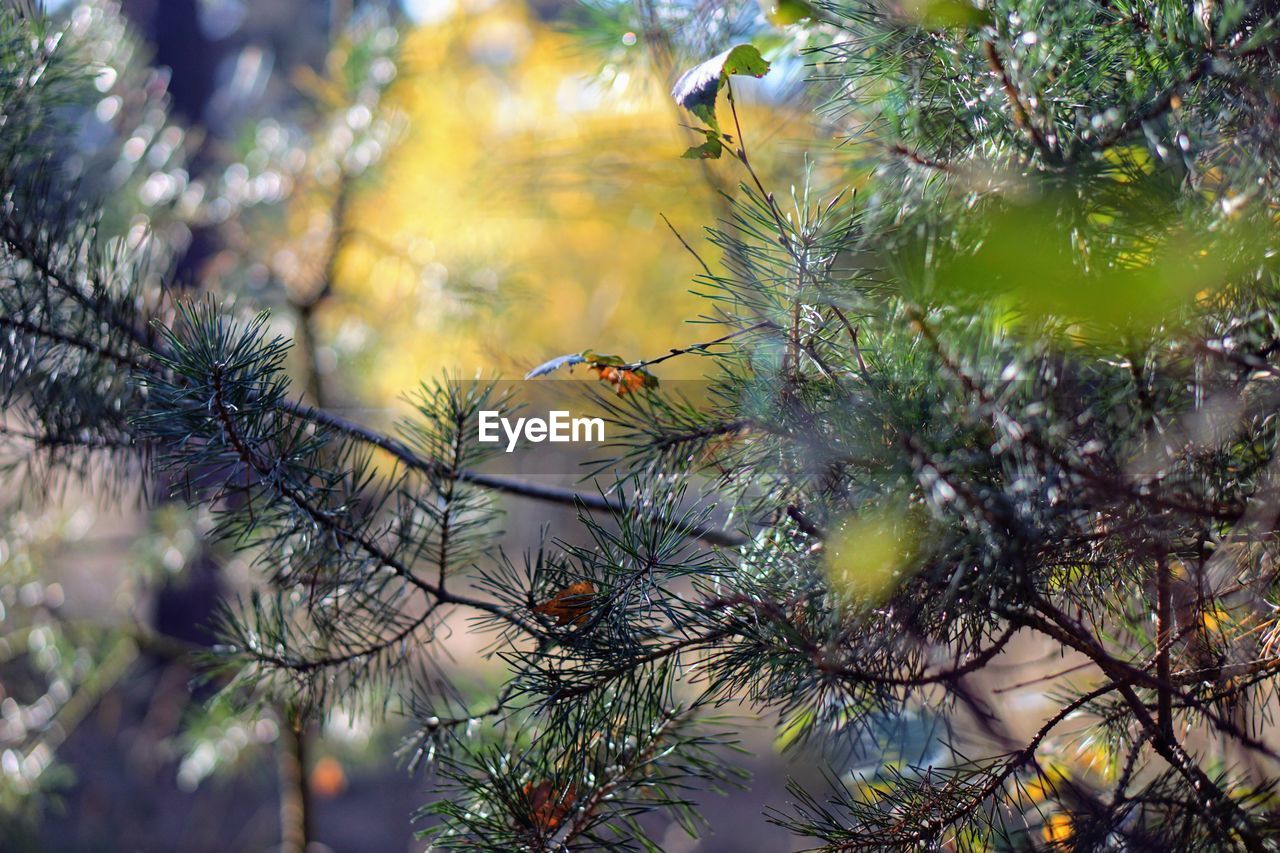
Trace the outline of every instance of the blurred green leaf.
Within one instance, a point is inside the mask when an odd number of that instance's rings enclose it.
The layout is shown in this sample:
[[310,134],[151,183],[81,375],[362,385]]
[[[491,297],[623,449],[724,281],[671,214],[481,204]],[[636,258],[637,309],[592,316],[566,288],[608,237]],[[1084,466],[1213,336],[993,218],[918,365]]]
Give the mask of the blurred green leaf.
[[1243,217],[1211,229],[1181,215],[1144,185],[1109,182],[1097,192],[1072,195],[1049,193],[1027,203],[1000,202],[978,218],[978,248],[939,262],[935,276],[944,297],[1004,300],[1032,321],[1051,317],[1088,326],[1095,333],[1121,333],[1149,329],[1172,318],[1195,299],[1260,261],[1266,240],[1255,221]]
[[855,601],[877,603],[887,597],[901,578],[914,567],[921,533],[910,513],[882,506],[846,519],[832,532],[825,546],[826,573],[832,588]]
[[906,0],[902,6],[904,14],[924,28],[932,30],[953,29],[976,29],[993,23],[989,11],[977,7],[965,0]]
[[759,0],[761,11],[765,18],[774,26],[783,27],[798,23],[804,20],[814,20],[818,18],[817,10],[805,0]]

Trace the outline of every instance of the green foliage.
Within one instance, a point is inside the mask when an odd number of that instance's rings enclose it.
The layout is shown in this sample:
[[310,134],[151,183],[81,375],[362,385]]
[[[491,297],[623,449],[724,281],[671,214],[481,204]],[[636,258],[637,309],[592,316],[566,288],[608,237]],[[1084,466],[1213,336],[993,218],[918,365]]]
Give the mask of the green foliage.
[[705,134],[706,141],[700,145],[692,146],[681,156],[685,159],[719,159],[724,148],[720,135],[714,130],[701,131]]

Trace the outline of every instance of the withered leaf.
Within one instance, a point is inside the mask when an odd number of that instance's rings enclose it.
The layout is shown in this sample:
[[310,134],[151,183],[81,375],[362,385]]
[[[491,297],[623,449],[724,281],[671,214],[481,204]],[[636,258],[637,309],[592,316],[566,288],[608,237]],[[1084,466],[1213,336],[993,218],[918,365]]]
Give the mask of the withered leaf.
[[522,790],[528,802],[529,809],[528,816],[530,822],[535,828],[544,833],[556,830],[570,810],[577,794],[576,785],[571,782],[562,794],[551,780],[545,780],[535,785],[532,781],[526,783]]
[[592,368],[602,380],[611,384],[620,396],[631,393],[643,388],[657,386],[657,379],[644,370],[629,370],[624,368],[602,365],[593,365]]
[[593,602],[596,590],[590,581],[580,581],[567,586],[547,601],[536,605],[531,609],[535,612],[555,618],[557,626],[563,626],[571,623],[578,627],[587,621]]

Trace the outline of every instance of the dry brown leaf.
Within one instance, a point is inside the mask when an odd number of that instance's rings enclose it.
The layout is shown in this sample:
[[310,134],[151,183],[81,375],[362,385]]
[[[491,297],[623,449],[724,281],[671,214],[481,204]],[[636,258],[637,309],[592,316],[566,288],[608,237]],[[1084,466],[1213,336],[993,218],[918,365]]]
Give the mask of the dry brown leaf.
[[581,581],[572,584],[559,591],[556,595],[547,601],[536,605],[532,608],[534,612],[540,613],[554,618],[558,626],[571,624],[579,626],[586,622],[592,606],[596,590],[590,581]]
[[570,810],[576,797],[576,785],[570,782],[562,797],[554,783],[549,780],[544,780],[536,785],[532,782],[525,783],[522,790],[529,803],[529,818],[534,827],[544,833],[556,830]]

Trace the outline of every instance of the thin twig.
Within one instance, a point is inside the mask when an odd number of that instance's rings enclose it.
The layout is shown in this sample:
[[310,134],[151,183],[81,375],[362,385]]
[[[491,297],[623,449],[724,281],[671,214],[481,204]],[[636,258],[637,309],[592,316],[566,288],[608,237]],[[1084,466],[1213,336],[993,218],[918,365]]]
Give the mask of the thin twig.
[[1172,579],[1166,555],[1162,553],[1156,559],[1156,623],[1157,653],[1156,657],[1157,677],[1161,684],[1158,694],[1158,711],[1157,720],[1162,733],[1166,738],[1173,739],[1172,710],[1172,695],[1170,673],[1170,650],[1172,631]]
[[722,344],[761,329],[772,328],[777,329],[776,324],[768,321],[762,321],[748,327],[736,330],[713,340],[694,344],[681,348],[672,348],[664,355],[624,365],[621,369],[634,371],[658,364],[673,358],[687,354],[705,352],[711,347]]
[[714,275],[708,265],[698,253],[692,247],[679,232],[670,221],[664,213],[659,213],[659,215],[672,233],[682,245],[697,261],[701,266],[705,274],[709,278],[714,278]]

